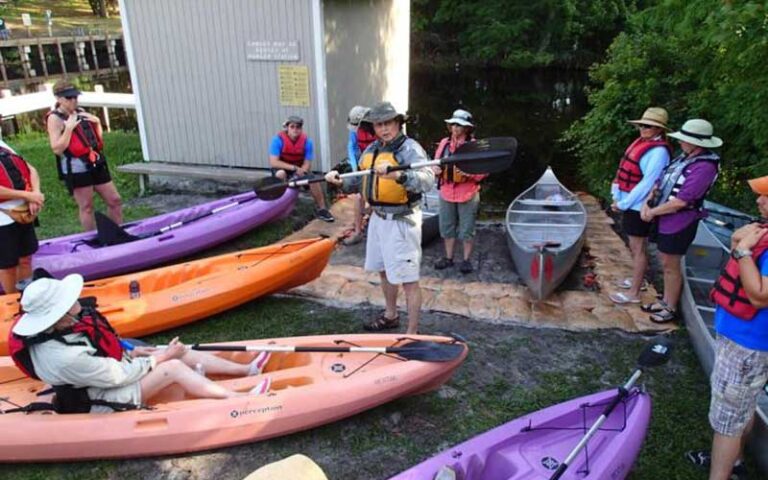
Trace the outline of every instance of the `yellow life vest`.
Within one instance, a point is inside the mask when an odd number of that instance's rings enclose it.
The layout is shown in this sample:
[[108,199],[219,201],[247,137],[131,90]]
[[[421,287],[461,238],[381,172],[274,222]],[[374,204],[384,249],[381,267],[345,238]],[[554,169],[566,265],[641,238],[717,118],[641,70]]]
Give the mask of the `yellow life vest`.
[[[374,174],[363,177],[361,192],[368,203],[372,205],[406,205],[410,203],[408,193],[403,185],[398,184],[395,180],[386,179]],[[376,148],[371,151],[366,151],[362,156],[359,165],[360,170],[365,170],[384,165],[396,166],[400,164],[392,151],[379,152]]]

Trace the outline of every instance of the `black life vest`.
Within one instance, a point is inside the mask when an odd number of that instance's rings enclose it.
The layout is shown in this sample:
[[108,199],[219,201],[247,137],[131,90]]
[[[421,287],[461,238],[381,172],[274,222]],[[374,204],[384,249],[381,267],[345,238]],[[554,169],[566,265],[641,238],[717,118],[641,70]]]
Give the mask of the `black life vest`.
[[[24,159],[20,156],[8,149],[0,147],[0,186],[15,190],[32,191],[31,180],[31,172],[28,165]],[[0,202],[8,199],[0,196]]]
[[[114,358],[119,361],[123,359],[123,349],[118,335],[105,317],[93,307],[84,306],[80,320],[71,328],[64,331],[49,333],[42,333],[28,337],[16,335],[11,328],[8,340],[9,353],[16,366],[26,375],[34,379],[41,380],[35,371],[30,352],[31,346],[51,341],[57,341],[66,345],[79,346],[85,345],[85,342],[71,342],[63,337],[68,334],[79,333],[86,335],[91,344],[96,350],[94,356]],[[5,412],[22,411],[53,410],[59,413],[89,413],[92,406],[106,406],[117,412],[147,407],[141,405],[92,399],[88,396],[87,387],[76,387],[72,385],[52,385],[55,396],[51,404],[39,402]],[[14,322],[14,326],[22,316],[18,316]]]
[[305,159],[307,137],[303,132],[295,141],[291,139],[285,131],[278,132],[278,136],[282,139],[282,149],[279,156],[280,160],[299,167],[302,166]]
[[[732,315],[742,320],[748,321],[752,320],[759,310],[751,303],[744,289],[741,281],[738,261],[731,256],[724,266],[710,293],[710,299],[715,303],[723,308]],[[752,248],[752,257],[756,263],[759,258],[768,248],[768,234],[760,240],[756,246]]]
[[643,174],[640,168],[640,160],[645,153],[652,148],[660,146],[665,147],[671,156],[672,149],[669,143],[659,137],[652,139],[645,139],[641,137],[635,140],[626,150],[620,161],[617,173],[614,181],[618,186],[621,191],[628,192],[632,190],[643,178]]

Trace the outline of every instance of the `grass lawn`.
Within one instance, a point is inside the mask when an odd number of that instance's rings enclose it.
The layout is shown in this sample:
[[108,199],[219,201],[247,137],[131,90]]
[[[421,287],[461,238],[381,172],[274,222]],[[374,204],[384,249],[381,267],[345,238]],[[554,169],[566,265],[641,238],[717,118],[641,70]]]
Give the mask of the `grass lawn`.
[[[43,479],[206,479],[240,479],[261,465],[301,451],[316,460],[332,480],[384,479],[447,447],[525,413],[577,396],[621,385],[632,372],[637,355],[648,339],[613,331],[580,333],[487,324],[462,317],[425,313],[422,329],[429,332],[460,332],[470,340],[470,356],[442,391],[402,399],[332,424],[272,440],[206,452],[169,457],[67,464],[0,465],[0,478],[24,480]],[[709,386],[683,329],[674,335],[677,345],[670,364],[648,373],[641,380],[653,396],[653,414],[648,436],[631,476],[632,480],[700,479],[706,476],[685,463],[682,456],[687,449],[708,447],[711,437],[706,416],[709,400]],[[333,308],[293,298],[275,296],[251,302],[200,322],[146,338],[150,343],[164,343],[177,334],[187,343],[301,335],[359,332],[360,321],[372,312],[364,305],[352,310]],[[76,208],[57,179],[46,137],[39,134],[8,139],[10,144],[39,168],[47,201],[41,219],[40,238],[44,238],[78,231]],[[278,240],[295,228],[295,218],[267,226],[202,255],[267,244]],[[141,153],[137,134],[115,132],[106,135],[106,151],[112,166],[138,160]],[[114,178],[127,202],[137,194],[137,179],[116,173]],[[136,218],[153,213],[147,209],[126,208],[126,218]]]
[[54,35],[71,35],[74,28],[83,28],[86,34],[90,32],[97,33],[106,32],[115,33],[121,31],[120,17],[116,15],[106,18],[96,17],[92,12],[87,0],[9,0],[5,3],[0,5],[0,15],[5,21],[7,26],[12,32],[12,38],[26,38],[26,29],[23,25],[21,15],[23,13],[29,13],[32,20],[31,32],[33,36],[48,36],[47,25],[46,10],[51,10],[53,22],[52,28]]

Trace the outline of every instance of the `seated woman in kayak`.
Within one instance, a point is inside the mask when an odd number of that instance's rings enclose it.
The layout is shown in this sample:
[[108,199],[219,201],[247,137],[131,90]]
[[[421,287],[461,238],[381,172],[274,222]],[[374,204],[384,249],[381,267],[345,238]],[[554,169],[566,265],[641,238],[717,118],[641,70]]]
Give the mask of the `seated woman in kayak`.
[[[121,347],[126,343],[121,341],[104,317],[94,309],[84,309],[78,299],[83,287],[83,277],[73,273],[62,280],[45,278],[34,281],[24,290],[21,301],[23,313],[12,329],[9,348],[14,361],[24,372],[53,386],[58,396],[67,392],[66,388],[87,389],[87,401],[91,412],[105,412],[117,410],[108,403],[138,405],[172,384],[180,386],[188,395],[199,398],[226,398],[265,393],[269,388],[271,379],[265,378],[248,392],[230,391],[193,370],[198,365],[208,373],[236,376],[259,375],[268,361],[268,354],[260,354],[250,363],[237,363],[209,354],[191,350],[175,337],[166,348],[136,347],[128,351]],[[70,409],[69,413],[84,410]]]

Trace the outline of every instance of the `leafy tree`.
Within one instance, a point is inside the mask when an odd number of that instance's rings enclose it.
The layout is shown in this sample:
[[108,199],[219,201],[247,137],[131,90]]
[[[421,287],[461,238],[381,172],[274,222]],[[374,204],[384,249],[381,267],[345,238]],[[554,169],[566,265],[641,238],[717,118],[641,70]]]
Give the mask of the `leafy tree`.
[[508,67],[525,67],[556,65],[584,67],[599,59],[614,36],[621,28],[627,15],[635,9],[636,0],[541,0],[534,2],[527,0],[414,0],[413,28],[416,33],[417,51],[428,52],[449,58],[467,58],[484,63]]
[[591,69],[591,79],[598,86],[590,94],[591,111],[565,133],[564,139],[572,145],[580,160],[580,169],[591,191],[607,196],[619,156],[635,133],[626,123],[626,119],[638,117],[646,107],[653,105],[663,106],[670,112],[672,128],[679,127],[688,118],[705,118],[713,123],[716,135],[724,139],[722,171],[712,198],[745,209],[754,209],[753,196],[745,185],[743,178],[768,174],[768,161],[765,156],[768,146],[768,110],[764,105],[768,90],[768,14],[764,1],[665,0],[630,16],[626,32],[618,35],[608,50],[607,61]]

